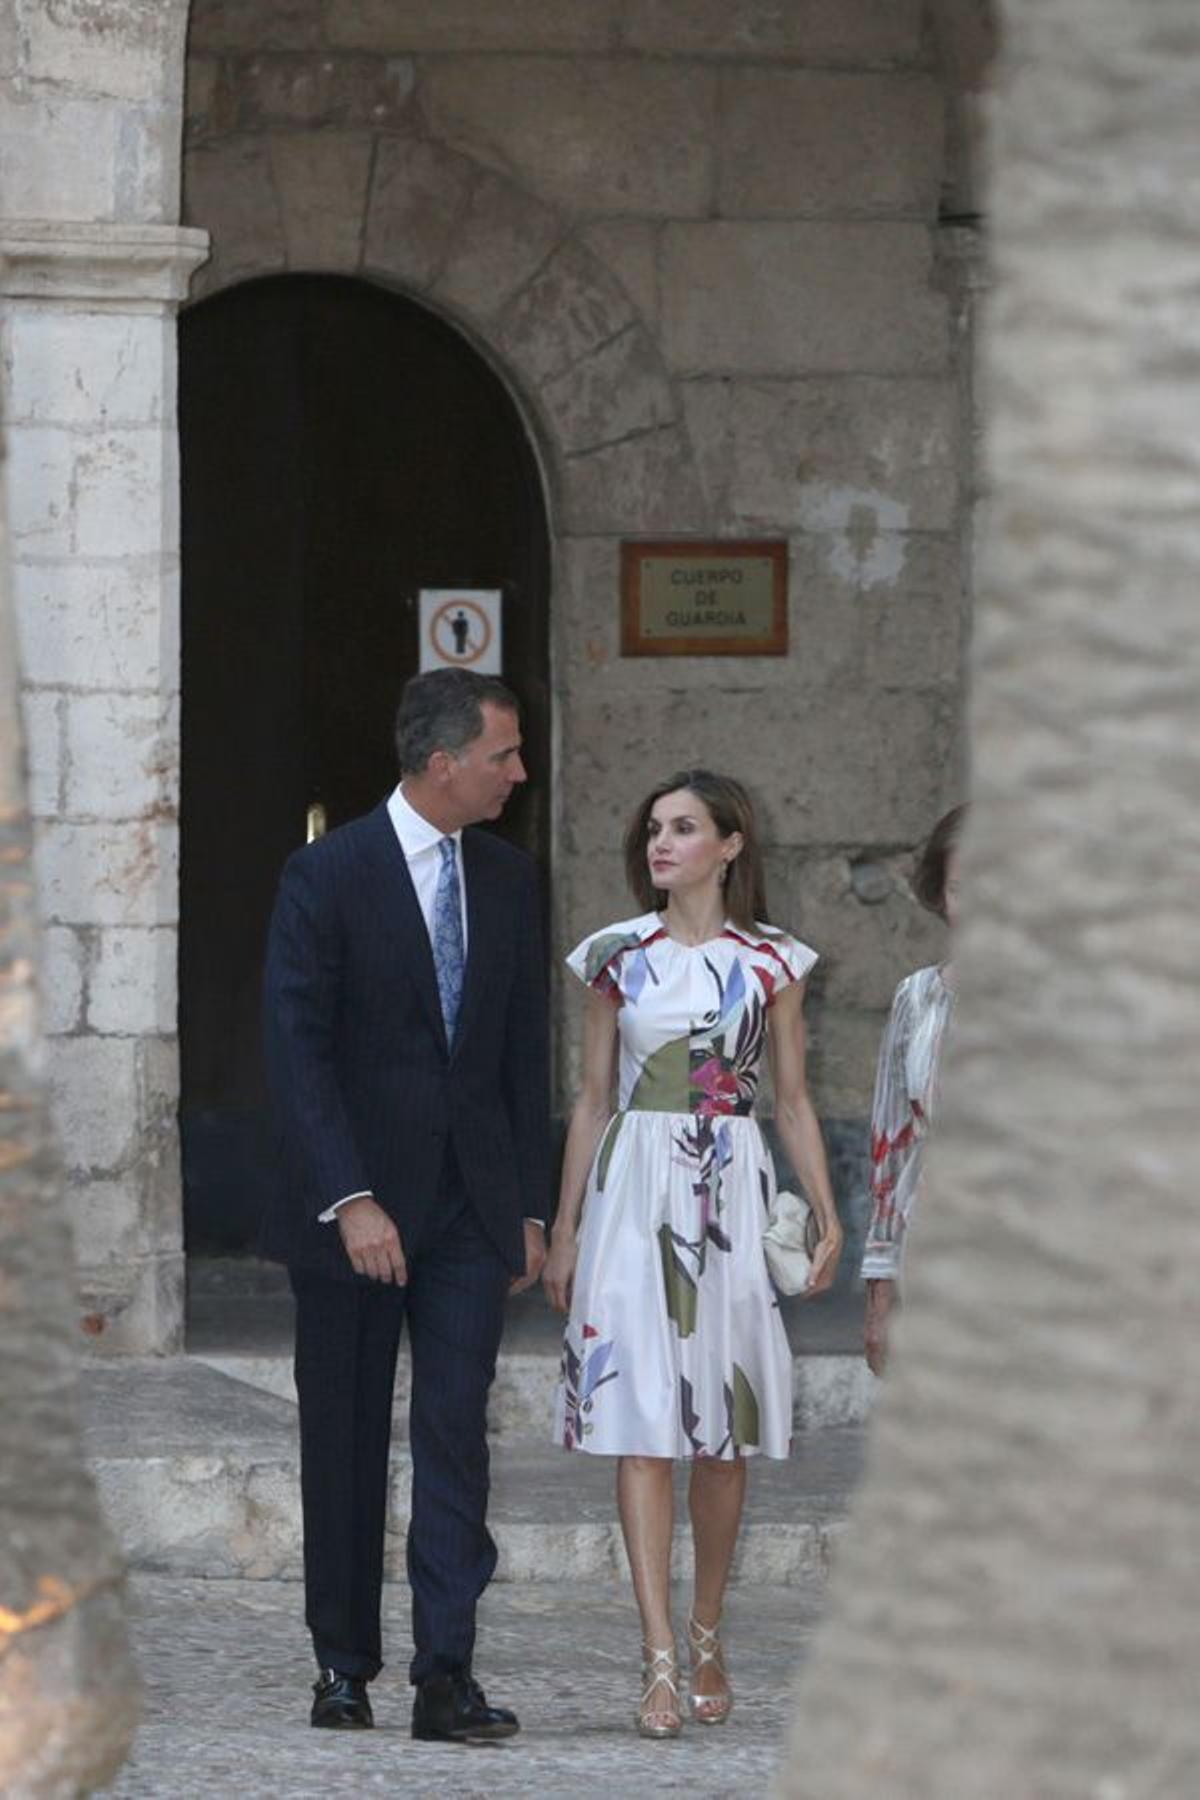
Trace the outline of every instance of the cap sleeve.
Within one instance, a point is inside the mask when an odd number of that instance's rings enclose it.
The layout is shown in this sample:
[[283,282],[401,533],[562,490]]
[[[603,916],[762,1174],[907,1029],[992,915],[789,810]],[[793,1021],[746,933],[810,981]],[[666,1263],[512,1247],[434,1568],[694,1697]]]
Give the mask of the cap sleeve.
[[641,933],[626,926],[609,925],[583,939],[565,958],[567,967],[586,985],[620,1003],[622,998],[621,968],[626,952],[641,944]]
[[772,979],[772,998],[789,987],[804,979],[819,960],[818,953],[801,940],[781,930],[762,941],[767,961],[767,969]]

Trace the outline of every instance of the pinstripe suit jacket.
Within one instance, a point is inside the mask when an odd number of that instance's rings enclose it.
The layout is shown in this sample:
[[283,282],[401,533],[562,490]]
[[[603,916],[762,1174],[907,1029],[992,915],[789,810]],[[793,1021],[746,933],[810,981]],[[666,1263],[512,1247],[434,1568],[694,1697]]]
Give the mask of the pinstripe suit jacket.
[[383,805],[292,855],[282,874],[268,939],[264,997],[266,1062],[284,1175],[270,1198],[261,1242],[265,1254],[288,1264],[353,1278],[336,1223],[320,1224],[318,1215],[341,1196],[368,1189],[396,1222],[406,1254],[415,1253],[441,1194],[450,1146],[478,1219],[514,1273],[524,1269],[523,1217],[547,1218],[549,1190],[549,1085],[546,982],[535,866],[525,854],[488,833],[468,827],[462,841],[468,924],[468,954],[456,1040],[447,1045],[428,933],[387,807]]

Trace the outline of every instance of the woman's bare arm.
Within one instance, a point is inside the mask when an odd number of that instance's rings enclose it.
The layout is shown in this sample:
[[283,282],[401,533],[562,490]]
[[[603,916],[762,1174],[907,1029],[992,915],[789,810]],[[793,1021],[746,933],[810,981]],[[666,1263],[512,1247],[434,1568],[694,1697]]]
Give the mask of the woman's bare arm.
[[550,1248],[542,1278],[550,1302],[558,1311],[568,1311],[577,1252],[577,1233],[588,1176],[611,1112],[617,1041],[617,1010],[609,998],[589,989],[585,1002],[582,1080],[568,1126],[558,1206],[552,1229]]
[[820,1127],[806,1085],[806,1028],[803,1014],[804,982],[800,981],[778,994],[769,1012],[771,1066],[775,1093],[776,1123],[783,1146],[816,1216],[820,1233],[806,1294],[814,1294],[830,1287],[835,1275],[843,1241],[842,1229],[837,1216]]

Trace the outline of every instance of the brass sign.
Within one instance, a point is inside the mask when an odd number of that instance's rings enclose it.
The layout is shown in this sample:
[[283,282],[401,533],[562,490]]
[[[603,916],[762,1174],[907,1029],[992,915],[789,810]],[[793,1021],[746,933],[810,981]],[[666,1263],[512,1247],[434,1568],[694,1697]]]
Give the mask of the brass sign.
[[626,655],[785,655],[787,651],[787,544],[776,541],[627,541],[622,543],[622,653]]

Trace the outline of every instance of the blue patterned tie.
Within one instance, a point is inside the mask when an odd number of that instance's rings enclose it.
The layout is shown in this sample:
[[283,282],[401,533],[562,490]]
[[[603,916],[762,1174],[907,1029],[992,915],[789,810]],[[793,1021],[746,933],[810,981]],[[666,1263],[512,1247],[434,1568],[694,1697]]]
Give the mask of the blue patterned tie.
[[465,963],[460,889],[455,841],[445,836],[439,844],[442,860],[434,899],[432,943],[436,976],[448,1044],[453,1042],[461,998]]

